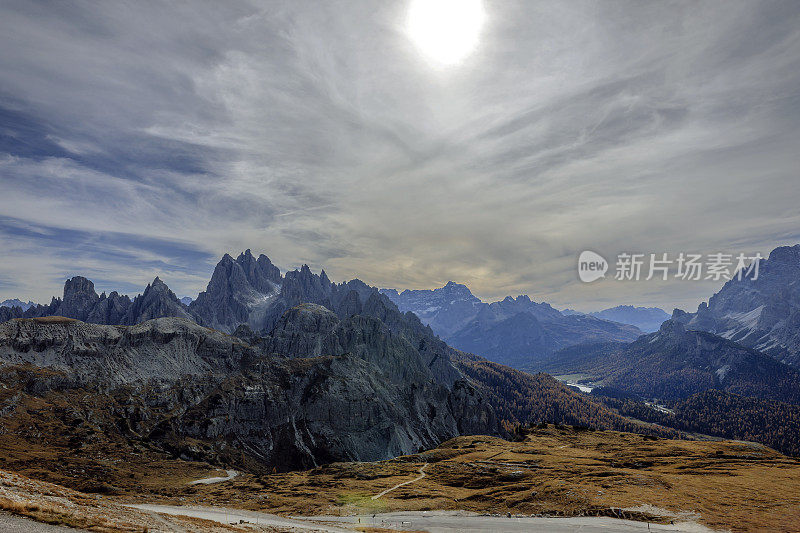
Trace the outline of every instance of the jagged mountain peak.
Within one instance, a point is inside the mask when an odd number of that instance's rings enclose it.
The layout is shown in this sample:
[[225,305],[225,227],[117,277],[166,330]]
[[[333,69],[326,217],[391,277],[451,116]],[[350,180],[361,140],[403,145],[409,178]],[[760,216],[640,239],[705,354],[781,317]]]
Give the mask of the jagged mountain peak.
[[63,294],[65,300],[80,296],[88,296],[97,297],[93,282],[90,280],[82,276],[74,276],[65,282]]
[[205,291],[201,292],[196,299],[189,304],[190,309],[197,319],[208,326],[228,332],[234,331],[239,324],[246,323],[257,329],[264,320],[265,308],[278,293],[283,283],[283,278],[278,267],[272,264],[268,257],[262,254],[255,258],[249,248],[234,258],[227,252],[217,264]]
[[155,293],[163,294],[172,300],[179,301],[178,299],[165,282],[161,280],[157,275],[152,282],[146,286],[145,290],[140,297]]
[[800,368],[800,281],[800,245],[776,247],[767,258],[759,262],[757,279],[745,275],[741,280],[736,277],[730,280],[706,302],[702,302],[695,313],[674,313],[673,318],[686,324],[688,329],[708,331],[766,353],[787,364]]

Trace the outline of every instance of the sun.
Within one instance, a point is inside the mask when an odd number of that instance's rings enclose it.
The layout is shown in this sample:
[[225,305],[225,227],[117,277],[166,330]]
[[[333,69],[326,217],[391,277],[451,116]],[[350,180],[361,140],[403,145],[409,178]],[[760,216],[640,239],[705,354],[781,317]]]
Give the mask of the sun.
[[410,37],[422,53],[430,60],[441,65],[455,65],[464,60],[477,46],[485,17],[482,0],[412,0],[408,12],[407,30]]

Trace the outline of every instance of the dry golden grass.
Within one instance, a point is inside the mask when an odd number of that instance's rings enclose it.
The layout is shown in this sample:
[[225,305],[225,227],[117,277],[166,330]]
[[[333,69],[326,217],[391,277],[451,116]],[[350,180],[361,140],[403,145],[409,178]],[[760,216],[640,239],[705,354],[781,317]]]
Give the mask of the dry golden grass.
[[[337,463],[307,471],[271,475],[258,478],[246,474],[228,483],[180,491],[184,502],[226,505],[285,514],[352,514],[404,510],[461,509],[479,512],[581,516],[596,515],[665,522],[693,518],[715,529],[738,531],[800,531],[800,462],[756,444],[721,441],[646,440],[640,435],[612,432],[577,431],[567,428],[559,430],[551,427],[532,431],[524,442],[510,442],[491,437],[460,437],[442,444],[439,448],[418,455],[374,463]],[[420,465],[430,462],[424,479],[400,488],[375,501],[369,497],[396,484],[417,477]]]
[[35,322],[42,323],[50,323],[61,324],[66,323],[79,322],[75,319],[59,316],[48,316],[46,317],[40,317],[29,319],[16,319],[19,320],[31,320]]
[[102,533],[127,532],[139,532],[146,531],[148,527],[126,524],[118,524],[104,516],[88,514],[78,511],[70,511],[55,505],[33,501],[19,501],[4,497],[0,497],[0,509],[16,515],[53,525],[58,525],[76,528]]

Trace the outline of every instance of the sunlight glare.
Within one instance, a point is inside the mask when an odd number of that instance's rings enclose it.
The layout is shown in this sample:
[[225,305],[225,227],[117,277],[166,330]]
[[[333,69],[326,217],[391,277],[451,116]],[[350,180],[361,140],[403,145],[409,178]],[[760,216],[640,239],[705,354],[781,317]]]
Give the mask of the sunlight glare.
[[478,43],[485,16],[482,0],[412,0],[408,14],[408,33],[411,39],[426,57],[442,65],[454,65],[459,63],[475,49]]

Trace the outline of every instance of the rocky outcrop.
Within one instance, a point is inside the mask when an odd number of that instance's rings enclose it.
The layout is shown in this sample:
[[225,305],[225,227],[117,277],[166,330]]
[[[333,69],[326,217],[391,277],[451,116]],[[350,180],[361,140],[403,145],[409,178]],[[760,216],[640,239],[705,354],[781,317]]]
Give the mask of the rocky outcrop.
[[118,412],[95,417],[112,425],[106,431],[124,430],[127,438],[144,438],[178,455],[217,460],[257,470],[304,468],[339,460],[374,460],[412,453],[458,435],[472,433],[497,434],[500,430],[493,410],[466,379],[442,380],[408,339],[374,317],[354,315],[342,320],[327,308],[307,303],[286,313],[269,337],[258,337],[244,325],[237,331],[250,342],[197,325],[187,319],[161,318],[133,326],[96,325],[59,317],[13,320],[0,324],[0,377],[6,368],[47,370],[30,381],[28,392],[46,397],[48,393],[74,389],[116,398]]
[[727,282],[722,289],[710,298],[708,303],[702,302],[695,313],[687,313],[677,310],[673,313],[673,319],[685,324],[688,329],[707,331],[768,354],[783,362],[800,369],[800,244],[789,247],[779,247],[772,251],[768,259],[760,261],[758,278],[754,280],[747,276],[740,280],[735,278]]
[[193,316],[201,323],[222,331],[233,332],[239,324],[245,323],[250,325],[255,329],[263,329],[266,310],[270,307],[281,288],[282,278],[279,269],[272,264],[268,257],[262,254],[256,260],[249,249],[234,259],[226,253],[216,267],[205,291],[200,293],[196,299],[189,304],[189,309]]
[[49,310],[49,314],[74,318],[85,321],[95,306],[99,301],[99,297],[94,288],[94,284],[89,280],[80,276],[76,276],[66,281],[63,294],[63,300],[59,301],[55,307]]
[[185,305],[181,303],[163,281],[156,277],[152,284],[148,285],[143,293],[132,300],[127,296],[112,292],[108,295],[104,293],[98,295],[91,281],[81,276],[76,276],[66,281],[62,298],[53,298],[51,304],[34,306],[23,312],[20,308],[0,308],[0,322],[16,318],[29,318],[55,316],[70,318],[96,324],[119,325],[131,325],[155,318],[166,317],[177,317],[194,319]]

